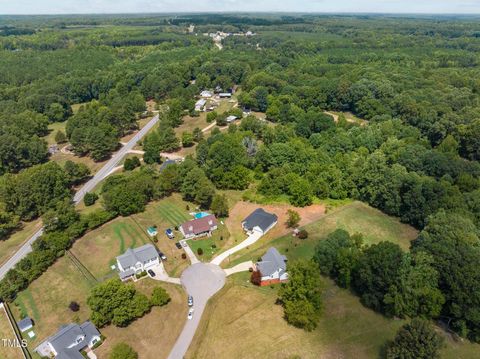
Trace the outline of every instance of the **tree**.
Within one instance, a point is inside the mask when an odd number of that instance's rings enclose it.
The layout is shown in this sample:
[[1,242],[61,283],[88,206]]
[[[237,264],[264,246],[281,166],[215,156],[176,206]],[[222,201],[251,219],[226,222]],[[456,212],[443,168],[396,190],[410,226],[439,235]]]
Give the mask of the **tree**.
[[122,328],[126,326],[135,319],[141,317],[149,311],[152,305],[146,296],[137,292],[134,286],[123,283],[117,278],[99,284],[92,289],[87,301],[92,313],[91,320],[96,326],[101,327],[111,323]]
[[296,211],[290,209],[288,210],[287,211],[288,218],[287,221],[287,227],[291,228],[295,228],[299,226],[298,225],[301,219],[299,213]]
[[183,132],[182,135],[182,146],[185,147],[190,147],[194,145],[194,138],[192,133],[188,132]]
[[143,142],[143,146],[144,154],[143,158],[145,163],[150,164],[157,163],[161,162],[160,152],[162,147],[159,134],[155,130],[153,132],[146,136]]
[[51,232],[62,231],[66,230],[69,226],[75,223],[79,220],[80,216],[70,199],[64,199],[66,200],[60,201],[56,204],[55,208],[49,210],[42,216],[45,232]]
[[193,140],[198,143],[203,140],[204,136],[202,130],[200,128],[196,127],[193,131]]
[[69,181],[72,185],[76,185],[80,184],[86,180],[90,176],[91,172],[89,168],[85,164],[81,163],[76,163],[67,159],[64,166],[64,169],[68,177]]
[[171,299],[168,293],[164,288],[160,287],[155,287],[153,290],[152,296],[151,298],[151,302],[153,306],[161,306],[165,305],[170,302]]
[[401,327],[396,336],[393,342],[388,345],[386,356],[387,359],[433,359],[440,358],[440,350],[443,345],[443,340],[435,331],[427,321],[416,318],[409,323]]
[[228,217],[229,215],[228,201],[225,195],[215,194],[212,201],[210,208],[214,214],[218,217]]
[[322,309],[322,304],[321,293],[322,283],[320,275],[316,266],[313,261],[301,261],[288,266],[289,281],[281,286],[279,293],[279,301],[283,304],[285,317],[288,323],[300,328],[310,331],[316,328]]
[[87,192],[84,197],[84,203],[86,207],[94,205],[96,201],[97,201],[99,197],[98,196],[95,192]]
[[158,130],[160,151],[163,152],[174,152],[180,147],[180,143],[177,137],[176,137],[174,129],[170,126],[161,123]]
[[114,346],[109,356],[109,359],[138,359],[138,353],[133,350],[130,346],[125,343],[119,343]]
[[212,111],[212,112],[207,113],[206,120],[209,124],[210,123],[216,120],[218,116],[218,113],[216,111]]
[[59,130],[58,130],[55,135],[55,142],[59,144],[63,144],[63,143],[67,142],[67,138],[65,133],[63,131]]
[[312,204],[312,190],[310,185],[307,180],[300,178],[296,178],[289,186],[290,201],[294,206],[303,207],[307,206]]
[[251,280],[252,284],[259,286],[261,282],[262,276],[261,272],[258,270],[254,270],[251,275]]
[[133,157],[125,159],[124,164],[124,170],[127,171],[131,171],[138,167],[140,167],[141,164],[139,159],[137,156],[133,156]]

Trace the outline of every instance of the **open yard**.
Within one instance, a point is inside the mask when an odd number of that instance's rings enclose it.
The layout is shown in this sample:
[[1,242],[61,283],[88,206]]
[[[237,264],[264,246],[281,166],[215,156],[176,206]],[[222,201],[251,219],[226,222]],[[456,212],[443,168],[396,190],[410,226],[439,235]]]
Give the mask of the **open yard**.
[[[56,262],[53,266],[38,279],[31,284],[28,289],[22,292],[18,295],[11,308],[17,320],[26,315],[30,316],[35,322],[34,330],[36,337],[29,341],[29,348],[33,349],[45,338],[55,333],[58,329],[60,325],[76,321],[82,321],[88,319],[89,313],[86,302],[92,283],[88,280],[83,275],[69,258],[63,257]],[[71,301],[75,301],[80,304],[80,309],[76,314],[67,307]]]
[[[337,228],[342,228],[352,233],[363,233],[365,244],[372,244],[385,240],[394,242],[400,245],[404,250],[408,249],[411,241],[416,238],[418,232],[412,227],[402,223],[398,219],[385,215],[380,211],[360,202],[354,202],[332,210],[320,219],[304,226],[310,237],[306,240],[301,240],[288,234],[284,236],[273,239],[270,232],[263,238],[252,246],[249,251],[247,248],[231,257],[232,265],[251,259],[255,260],[265,252],[271,245],[286,253],[290,259],[305,257],[312,257],[317,241],[322,239]],[[302,215],[302,221],[305,221]]]
[[[167,357],[177,338],[183,327],[187,314],[187,297],[181,287],[163,283],[160,285],[168,291],[172,300],[166,306],[160,307],[156,307],[148,314],[132,323],[126,328],[120,328],[113,326],[109,326],[101,330],[102,334],[108,339],[95,351],[99,359],[106,359],[114,345],[121,342],[127,343],[139,353],[139,358],[144,359],[162,359]],[[145,279],[136,283],[137,288],[149,296],[154,287],[159,285],[149,279]]]
[[188,214],[195,209],[195,205],[184,201],[176,194],[159,201],[149,204],[144,212],[126,218],[120,217],[89,233],[75,243],[71,252],[99,281],[117,274],[110,267],[116,263],[116,257],[121,254],[129,247],[137,247],[147,243],[153,243],[147,235],[146,229],[151,226],[157,226],[158,232],[156,245],[168,258],[164,267],[171,276],[178,276],[189,264],[188,260],[180,258],[183,252],[175,247],[175,242],[183,238],[179,232],[175,230],[176,236],[175,240],[168,239],[164,232],[168,228],[173,228],[194,217]]
[[16,338],[13,330],[8,320],[5,310],[2,308],[0,308],[0,347],[1,359],[18,359],[23,357],[21,349],[16,347],[12,347],[5,344],[1,341],[3,339],[7,339],[12,341]]

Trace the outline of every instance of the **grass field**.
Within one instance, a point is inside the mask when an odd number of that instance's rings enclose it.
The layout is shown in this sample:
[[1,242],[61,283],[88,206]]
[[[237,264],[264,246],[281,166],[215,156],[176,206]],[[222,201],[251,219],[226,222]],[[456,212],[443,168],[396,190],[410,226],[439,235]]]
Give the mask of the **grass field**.
[[[92,284],[86,279],[69,258],[63,257],[56,262],[52,267],[39,278],[32,283],[27,290],[19,293],[11,308],[17,320],[26,315],[30,316],[35,322],[34,330],[37,336],[29,341],[29,349],[33,349],[46,337],[55,333],[60,325],[79,320],[86,320],[89,316],[89,311],[86,304],[86,299]],[[77,301],[80,305],[80,311],[76,313],[73,312],[67,307],[71,301]]]
[[[168,291],[172,300],[165,307],[155,308],[148,314],[132,323],[126,328],[121,328],[109,326],[101,330],[102,334],[106,336],[106,340],[95,352],[99,359],[106,359],[115,344],[122,342],[128,343],[139,354],[139,358],[144,359],[162,359],[167,357],[177,338],[183,327],[187,314],[186,295],[180,286],[176,286],[162,283],[161,286]],[[136,283],[136,288],[150,296],[154,287],[160,285],[150,279],[145,279]]]
[[177,238],[173,240],[168,239],[164,233],[167,228],[173,228],[192,218],[188,213],[187,206],[193,210],[195,206],[190,203],[184,202],[178,194],[150,204],[146,208],[144,212],[126,218],[120,217],[89,233],[75,243],[71,251],[78,260],[100,281],[116,274],[110,267],[116,262],[116,257],[124,252],[128,248],[137,247],[147,243],[152,243],[146,232],[147,227],[156,225],[159,231],[157,247],[169,258],[165,263],[166,270],[173,276],[179,275],[183,269],[188,266],[188,261],[181,258],[182,250],[175,248],[175,242],[181,238],[181,234],[177,231]]
[[[249,273],[239,273],[228,279],[227,286],[210,301],[200,327],[186,358],[208,358],[212,357],[239,358],[288,358],[297,355],[302,359],[313,358],[378,358],[386,341],[392,339],[403,321],[386,318],[361,305],[357,296],[336,286],[330,279],[324,277],[324,313],[317,329],[311,334],[290,326],[284,321],[282,308],[275,304],[278,286],[258,288],[249,283]],[[316,243],[336,228],[343,228],[352,233],[358,232],[364,234],[365,243],[370,244],[385,240],[397,243],[406,251],[410,242],[417,234],[416,230],[360,202],[355,202],[331,211],[321,219],[305,226],[310,235],[308,240],[299,240],[288,235],[265,242],[260,241],[237,256],[230,265],[234,265],[250,259],[255,260],[271,246],[275,246],[291,260],[311,257]],[[478,357],[480,346],[466,342],[455,342],[450,338],[446,338],[446,346],[442,354],[442,358],[455,358],[468,359]]]
[[0,264],[2,264],[8,260],[28,238],[41,228],[41,220],[35,220],[35,221],[24,223],[20,230],[12,234],[8,239],[0,241]]
[[306,240],[300,240],[295,237],[288,235],[278,238],[266,242],[262,240],[256,243],[248,250],[244,250],[232,256],[231,260],[233,265],[252,259],[256,259],[263,254],[271,245],[288,254],[287,255],[290,259],[312,257],[316,243],[338,228],[344,229],[351,233],[362,233],[364,238],[364,244],[370,244],[377,243],[384,240],[394,242],[400,245],[404,250],[408,250],[411,240],[416,238],[418,232],[414,228],[402,223],[396,218],[390,217],[375,209],[361,202],[353,202],[353,203],[333,209],[322,218],[304,227],[309,232],[309,238]]
[[224,250],[228,243],[227,239],[231,236],[226,226],[219,223],[219,228],[215,231],[213,233],[211,237],[203,237],[196,240],[189,240],[188,243],[191,248],[196,255],[199,248],[203,249],[203,255],[197,255],[198,259],[204,262],[208,262],[216,255]]
[[[14,340],[16,338],[13,330],[9,322],[6,314],[4,309],[0,309],[0,340],[2,339]],[[5,359],[18,359],[24,357],[20,348],[12,347],[5,345],[0,341],[0,358]]]

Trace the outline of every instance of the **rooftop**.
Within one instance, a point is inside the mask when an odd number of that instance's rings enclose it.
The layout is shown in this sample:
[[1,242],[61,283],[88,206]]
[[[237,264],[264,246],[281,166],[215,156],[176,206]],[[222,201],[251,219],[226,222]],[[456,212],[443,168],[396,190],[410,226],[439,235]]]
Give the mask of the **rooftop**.
[[184,223],[181,226],[185,235],[198,234],[204,233],[210,231],[212,227],[217,226],[217,221],[215,215],[208,215],[201,218],[194,219]]
[[269,276],[273,274],[277,271],[286,271],[286,264],[287,260],[286,256],[280,254],[276,248],[273,247],[269,248],[264,256],[262,256],[262,261],[257,262],[257,267],[263,276]]
[[244,227],[248,230],[253,230],[253,228],[258,226],[262,231],[268,230],[279,218],[274,214],[269,213],[265,211],[261,208],[258,208],[248,216],[242,223]]
[[134,266],[139,262],[144,263],[153,259],[158,258],[158,253],[155,247],[151,244],[147,244],[140,247],[132,249],[131,248],[127,249],[125,253],[117,257],[117,260],[124,269],[127,269]]

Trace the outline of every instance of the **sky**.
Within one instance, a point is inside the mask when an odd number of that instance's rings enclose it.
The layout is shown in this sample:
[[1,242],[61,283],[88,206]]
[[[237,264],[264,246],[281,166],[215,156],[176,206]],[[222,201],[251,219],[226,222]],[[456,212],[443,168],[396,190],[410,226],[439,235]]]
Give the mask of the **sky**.
[[480,0],[0,0],[0,14],[62,14],[85,13],[138,13],[191,12],[322,12],[410,13],[480,14]]

